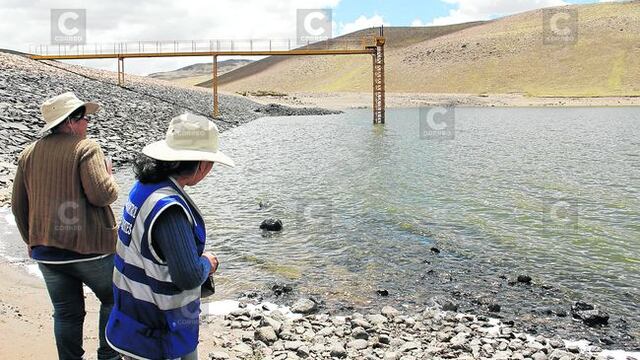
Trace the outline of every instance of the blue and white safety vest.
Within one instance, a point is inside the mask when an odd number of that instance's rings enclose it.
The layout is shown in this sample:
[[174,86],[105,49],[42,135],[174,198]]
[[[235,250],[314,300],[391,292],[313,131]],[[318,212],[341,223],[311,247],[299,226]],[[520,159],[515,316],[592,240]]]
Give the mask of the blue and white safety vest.
[[151,184],[135,183],[131,191],[123,212],[122,220],[118,233],[113,280],[114,304],[106,329],[106,339],[112,347],[123,354],[140,359],[170,359],[179,358],[194,351],[198,345],[200,302],[201,288],[183,291],[173,283],[166,263],[155,251],[151,234],[154,223],[162,212],[170,206],[181,206],[191,222],[199,255],[203,254],[206,237],[204,222],[198,209],[189,197],[172,178],[161,183]]

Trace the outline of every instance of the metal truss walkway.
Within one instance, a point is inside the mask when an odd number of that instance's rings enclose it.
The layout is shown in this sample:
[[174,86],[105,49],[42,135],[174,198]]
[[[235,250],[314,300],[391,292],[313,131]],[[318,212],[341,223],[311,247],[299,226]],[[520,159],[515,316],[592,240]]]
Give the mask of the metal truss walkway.
[[372,54],[373,70],[373,124],[385,123],[384,33],[381,27],[378,35],[363,37],[359,39],[332,39],[309,43],[298,46],[296,40],[217,40],[195,41],[146,41],[105,44],[70,45],[41,45],[30,48],[31,59],[38,60],[107,59],[118,59],[118,84],[123,87],[125,80],[124,59],[130,58],[186,57],[191,56],[209,56],[213,57],[212,68],[213,117],[219,117],[217,61],[218,56],[236,57],[241,56],[268,56],[353,55]]

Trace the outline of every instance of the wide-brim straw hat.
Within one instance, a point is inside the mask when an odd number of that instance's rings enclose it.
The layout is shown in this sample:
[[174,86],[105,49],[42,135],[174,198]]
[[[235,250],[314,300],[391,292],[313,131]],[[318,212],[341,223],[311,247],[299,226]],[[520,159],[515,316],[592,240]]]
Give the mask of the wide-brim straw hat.
[[85,114],[93,114],[97,112],[100,107],[97,103],[91,102],[84,102],[78,99],[73,92],[67,92],[46,100],[41,106],[41,110],[42,116],[46,124],[40,131],[41,134],[53,128],[68,118],[74,111],[83,106],[85,107]]
[[217,126],[207,118],[189,113],[186,113],[173,118],[170,123],[166,135],[165,139],[152,143],[144,147],[142,151],[144,154],[152,158],[163,161],[208,161],[225,165],[232,167],[235,165],[232,159],[219,151],[219,132]]

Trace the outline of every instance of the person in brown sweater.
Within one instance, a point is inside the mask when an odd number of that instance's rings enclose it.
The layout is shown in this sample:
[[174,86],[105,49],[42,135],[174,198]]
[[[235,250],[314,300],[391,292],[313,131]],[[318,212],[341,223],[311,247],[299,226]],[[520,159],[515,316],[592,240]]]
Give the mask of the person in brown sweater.
[[110,348],[104,337],[105,326],[113,304],[112,280],[113,270],[113,257],[117,235],[117,229],[114,215],[110,206],[118,197],[118,187],[113,177],[110,163],[106,161],[100,146],[94,141],[86,138],[89,115],[96,112],[100,107],[94,103],[80,101],[74,94],[69,92],[48,100],[40,107],[46,124],[41,133],[50,130],[49,134],[27,147],[20,155],[12,195],[12,210],[21,236],[28,248],[29,256],[36,261],[43,275],[54,310],[54,332],[59,359],[82,359],[85,352],[82,346],[82,333],[85,311],[83,284],[87,285],[96,295],[101,303],[100,310],[98,359],[120,359],[119,354]]

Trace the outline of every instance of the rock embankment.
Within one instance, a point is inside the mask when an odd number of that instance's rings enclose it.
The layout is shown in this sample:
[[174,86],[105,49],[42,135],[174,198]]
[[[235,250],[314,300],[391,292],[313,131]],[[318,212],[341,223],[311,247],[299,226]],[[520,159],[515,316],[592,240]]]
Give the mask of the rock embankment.
[[[96,101],[102,105],[102,109],[91,120],[89,136],[99,142],[107,155],[111,156],[117,166],[126,163],[144,144],[163,138],[169,119],[181,113],[187,111],[206,116],[212,114],[212,103],[211,92],[202,88],[188,87],[149,78],[127,75],[125,87],[116,86],[117,76],[112,72],[94,69],[53,61],[35,61],[20,55],[0,52],[0,149],[0,206],[8,200],[17,158],[20,152],[30,143],[39,138],[38,132],[43,124],[40,113],[40,106],[46,99],[67,91],[73,91],[80,99]],[[284,106],[266,107],[240,96],[219,95],[221,118],[214,120],[222,132],[262,116],[310,115],[327,113],[322,109],[294,109]]]
[[284,105],[274,104],[268,104],[258,108],[255,111],[266,116],[296,116],[319,115],[326,115],[342,113],[342,111],[324,109],[316,107],[289,107]]
[[366,315],[355,313],[348,316],[332,316],[327,314],[293,315],[285,309],[277,308],[272,304],[254,305],[241,304],[239,308],[224,316],[203,316],[201,333],[216,333],[211,339],[216,350],[209,354],[209,359],[327,359],[331,358],[400,360],[427,359],[508,359],[562,360],[607,358],[598,347],[567,342],[559,338],[549,338],[518,333],[512,327],[490,318],[444,311],[434,308],[427,308],[406,314],[390,306],[385,306],[380,312]]

